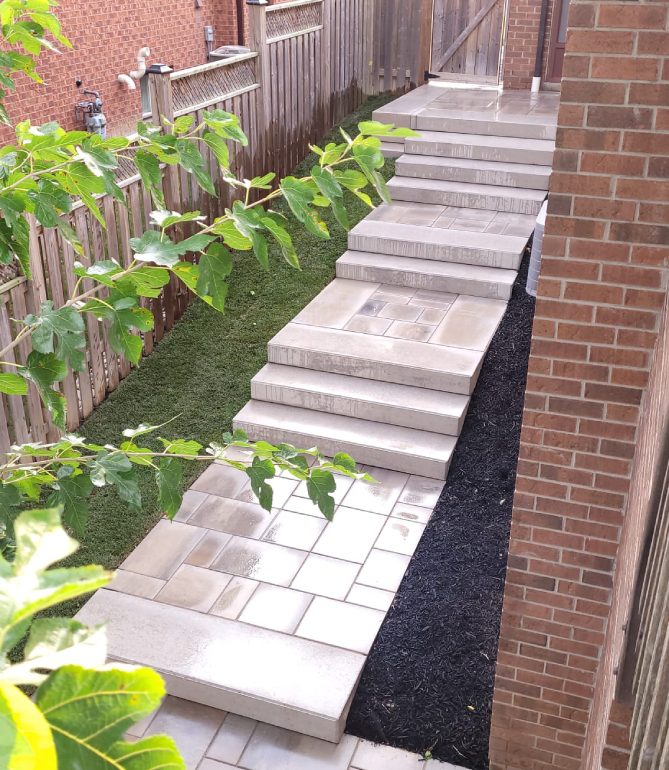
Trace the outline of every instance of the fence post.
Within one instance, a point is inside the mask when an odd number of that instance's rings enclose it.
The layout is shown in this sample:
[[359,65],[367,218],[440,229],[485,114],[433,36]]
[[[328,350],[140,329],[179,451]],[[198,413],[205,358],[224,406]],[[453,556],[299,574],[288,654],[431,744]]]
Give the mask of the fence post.
[[256,77],[260,87],[260,96],[257,116],[259,132],[258,138],[260,161],[260,167],[253,170],[257,174],[262,174],[273,167],[272,159],[274,146],[271,119],[272,115],[271,104],[269,48],[267,44],[266,11],[265,4],[251,0],[247,0],[247,5],[249,24],[249,46],[251,50],[258,52]]
[[[170,77],[173,71],[168,65],[160,64],[153,64],[148,69],[153,124],[169,131],[164,125],[163,120],[174,122],[174,111],[171,81]],[[163,173],[163,186],[166,209],[170,211],[181,211],[179,180],[179,171],[177,166],[167,164]],[[175,277],[171,275],[170,282],[164,287],[162,300],[164,308],[165,325],[168,330],[173,327],[175,320],[175,313],[176,295],[178,288]],[[160,305],[161,300],[158,298],[150,304],[157,323],[162,320],[162,313]],[[178,226],[175,233],[176,240],[181,240],[183,236],[182,228]]]
[[333,118],[333,104],[334,98],[332,72],[332,64],[333,52],[339,50],[334,40],[335,28],[333,21],[333,0],[323,0],[322,9],[322,17],[321,70],[321,91],[320,95],[322,118],[322,123],[319,127],[321,134],[325,134],[332,126]]

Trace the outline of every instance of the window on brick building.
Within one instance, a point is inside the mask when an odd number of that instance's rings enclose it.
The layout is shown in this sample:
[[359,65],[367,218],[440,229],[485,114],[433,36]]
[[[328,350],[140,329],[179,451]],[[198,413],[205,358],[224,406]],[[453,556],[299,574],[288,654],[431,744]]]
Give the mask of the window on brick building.
[[150,115],[152,111],[150,90],[149,77],[148,75],[144,75],[140,80],[140,85],[142,108],[142,112],[143,116]]
[[562,76],[562,71],[566,39],[569,5],[571,0],[555,0],[553,7],[553,12],[554,20],[551,25],[547,78],[548,82],[559,82]]

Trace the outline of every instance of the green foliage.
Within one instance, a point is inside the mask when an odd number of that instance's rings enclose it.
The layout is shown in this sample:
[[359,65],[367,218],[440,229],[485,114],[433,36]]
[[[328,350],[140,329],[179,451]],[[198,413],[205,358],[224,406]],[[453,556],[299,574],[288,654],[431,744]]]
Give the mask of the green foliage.
[[[158,707],[165,694],[164,684],[157,674],[149,669],[128,667],[116,668],[105,666],[106,644],[104,629],[87,627],[77,621],[65,618],[34,618],[35,614],[70,598],[82,595],[105,585],[112,575],[98,567],[52,568],[53,564],[73,553],[79,545],[61,527],[59,507],[22,513],[15,522],[16,546],[13,562],[0,557],[0,758],[0,766],[9,770],[54,770],[79,767],[94,770],[154,770],[169,768],[184,770],[185,766],[172,739],[157,735],[131,744],[122,740],[126,730]],[[11,663],[8,654],[30,628],[21,661]],[[28,685],[37,687],[34,699],[30,700],[18,687]]]

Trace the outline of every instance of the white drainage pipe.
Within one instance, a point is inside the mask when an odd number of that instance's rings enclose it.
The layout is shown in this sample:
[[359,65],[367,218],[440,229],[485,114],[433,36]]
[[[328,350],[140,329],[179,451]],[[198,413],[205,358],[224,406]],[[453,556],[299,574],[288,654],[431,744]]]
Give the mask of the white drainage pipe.
[[128,91],[132,91],[136,90],[136,86],[135,82],[129,75],[125,74],[119,74],[117,77],[118,82],[119,82],[127,87]]
[[139,80],[146,74],[146,60],[151,54],[150,48],[146,47],[142,47],[138,52],[137,61],[138,68],[130,72],[129,75],[134,80]]

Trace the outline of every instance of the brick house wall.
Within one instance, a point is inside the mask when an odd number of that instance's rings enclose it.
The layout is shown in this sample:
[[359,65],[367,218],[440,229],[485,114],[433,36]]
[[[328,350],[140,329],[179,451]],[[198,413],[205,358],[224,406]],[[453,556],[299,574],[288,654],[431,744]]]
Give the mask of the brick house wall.
[[667,2],[627,2],[572,0],[570,20],[578,20],[568,32],[557,139],[527,386],[501,632],[490,751],[492,770],[597,770],[603,760],[591,754],[584,760],[587,725],[593,718],[608,736],[603,767],[624,767],[626,712],[614,705],[607,725],[607,703],[591,714],[606,637],[615,568],[651,360],[660,324],[669,263],[669,42]]
[[[141,115],[141,90],[130,91],[116,80],[117,75],[135,69],[138,50],[145,45],[151,49],[150,62],[163,62],[179,69],[207,62],[203,27],[211,24],[214,28],[215,46],[237,43],[236,0],[202,0],[202,8],[196,8],[195,0],[77,0],[68,0],[60,5],[58,12],[64,31],[73,44],[73,50],[61,54],[47,53],[40,60],[39,71],[45,81],[44,85],[36,85],[26,78],[17,78],[17,91],[5,100],[14,121],[29,119],[35,123],[56,120],[67,128],[75,128],[74,103],[82,98],[74,83],[77,77],[82,79],[86,88],[100,91],[104,100],[104,112],[108,119],[110,133],[122,133],[132,128]],[[11,131],[1,128],[0,141],[11,141]]]
[[[530,87],[534,71],[537,41],[539,31],[542,0],[510,0],[507,13],[508,17],[503,65],[502,67],[503,83],[505,89],[526,89]],[[549,53],[551,30],[555,0],[550,0],[546,24],[542,62],[542,76],[545,75]]]

